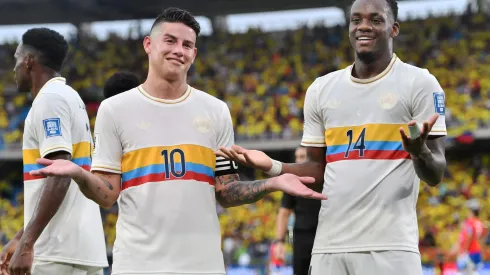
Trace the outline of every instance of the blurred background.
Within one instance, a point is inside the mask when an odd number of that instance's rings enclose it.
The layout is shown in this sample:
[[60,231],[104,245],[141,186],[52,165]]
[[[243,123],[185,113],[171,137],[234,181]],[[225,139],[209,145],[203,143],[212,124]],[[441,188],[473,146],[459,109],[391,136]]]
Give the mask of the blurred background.
[[[176,6],[187,9],[197,16],[203,30],[197,44],[198,56],[189,73],[189,84],[225,101],[231,109],[237,143],[246,147],[264,150],[272,157],[283,161],[294,162],[294,150],[300,143],[303,118],[302,108],[306,89],[315,78],[350,65],[354,60],[346,29],[351,0],[182,0],[178,1],[158,0],[0,0],[0,246],[5,244],[23,225],[23,193],[21,147],[23,123],[32,101],[31,95],[17,94],[13,76],[15,49],[23,32],[34,26],[49,27],[63,34],[70,44],[70,50],[62,74],[84,99],[93,127],[105,80],[116,71],[125,70],[133,71],[142,79],[146,78],[147,58],[142,47],[142,41],[157,14],[167,7]],[[472,208],[480,208],[479,217],[488,229],[490,210],[488,196],[490,181],[490,0],[441,0],[399,1],[400,36],[395,40],[395,52],[405,62],[429,69],[438,79],[446,94],[446,122],[448,129],[446,148],[448,164],[443,183],[433,188],[422,184],[417,208],[419,220],[420,246],[425,274],[452,274],[455,268],[455,257],[448,252],[457,242],[461,224]],[[270,243],[274,237],[276,217],[282,193],[276,193],[255,204],[228,209],[218,208],[223,238],[223,249],[228,274],[291,274],[291,247],[287,245],[287,256],[284,264],[271,264]],[[115,236],[115,223],[117,219],[117,205],[109,211],[103,210],[109,261]],[[244,179],[264,178],[262,173],[240,168]],[[490,262],[490,238],[485,232],[483,259]],[[490,264],[481,273],[490,275]],[[294,221],[293,215],[290,219],[291,228]]]

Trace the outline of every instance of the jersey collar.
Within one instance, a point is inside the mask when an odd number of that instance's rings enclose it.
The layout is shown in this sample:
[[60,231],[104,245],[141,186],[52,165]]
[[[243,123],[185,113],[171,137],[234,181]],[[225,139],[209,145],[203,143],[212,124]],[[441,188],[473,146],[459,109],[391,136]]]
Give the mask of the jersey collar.
[[397,58],[396,54],[393,54],[393,56],[389,64],[385,69],[385,70],[376,76],[373,77],[368,79],[362,79],[356,78],[352,76],[352,71],[354,67],[354,63],[351,67],[349,71],[350,77],[351,80],[356,83],[363,84],[368,84],[376,81],[380,79],[389,73],[393,67],[393,66],[398,58]]
[[138,85],[138,90],[141,94],[150,99],[161,103],[168,104],[174,104],[182,102],[188,98],[191,93],[192,89],[190,85],[188,85],[188,87],[185,93],[179,98],[171,100],[167,99],[163,99],[151,96],[151,95],[146,92],[142,86],[141,84],[139,87]]

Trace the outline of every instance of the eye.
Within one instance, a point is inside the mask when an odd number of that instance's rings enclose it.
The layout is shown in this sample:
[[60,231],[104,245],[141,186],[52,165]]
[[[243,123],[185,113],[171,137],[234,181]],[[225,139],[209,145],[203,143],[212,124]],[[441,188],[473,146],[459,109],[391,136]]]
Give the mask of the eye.
[[356,24],[360,22],[360,18],[353,18],[352,17],[351,22]]
[[371,21],[375,24],[380,24],[383,22],[379,19],[374,19]]

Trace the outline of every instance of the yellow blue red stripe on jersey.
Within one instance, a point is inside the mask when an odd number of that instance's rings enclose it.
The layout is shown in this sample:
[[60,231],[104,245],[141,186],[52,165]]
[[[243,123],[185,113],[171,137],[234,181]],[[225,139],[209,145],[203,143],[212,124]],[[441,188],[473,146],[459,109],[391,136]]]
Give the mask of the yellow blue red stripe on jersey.
[[365,124],[367,125],[330,128],[325,131],[325,141],[327,145],[326,159],[327,163],[349,160],[369,159],[374,160],[387,160],[410,159],[410,155],[404,150],[399,129],[402,126],[408,134],[407,126],[404,124]]
[[[40,158],[40,154],[39,149],[23,149],[23,171],[24,181],[40,179],[45,178],[42,176],[34,176],[29,174],[30,171],[40,169],[45,167],[36,163],[36,159]],[[76,144],[72,145],[72,161],[79,166],[88,171],[90,171],[91,167],[91,142],[81,142]]]
[[216,157],[211,149],[206,147],[190,144],[180,144],[182,145],[150,147],[136,150],[124,154],[122,162],[122,190],[150,182],[159,182],[173,180],[194,180],[214,185],[215,181],[214,174],[215,176]]

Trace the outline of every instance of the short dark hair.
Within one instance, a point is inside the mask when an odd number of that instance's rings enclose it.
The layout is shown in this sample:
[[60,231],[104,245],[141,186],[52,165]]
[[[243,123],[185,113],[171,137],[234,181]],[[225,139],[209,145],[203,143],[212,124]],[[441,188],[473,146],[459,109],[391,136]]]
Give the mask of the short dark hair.
[[189,27],[193,29],[197,37],[200,33],[200,25],[192,14],[189,12],[179,8],[171,7],[164,10],[161,14],[157,16],[151,28],[151,32],[159,24],[163,22],[173,22],[182,23]]
[[40,64],[44,66],[52,69],[56,71],[60,71],[67,53],[68,51],[68,44],[62,35],[55,31],[47,28],[32,28],[25,32],[22,37],[22,44],[26,46],[31,47],[39,53],[38,60]]
[[103,89],[103,94],[106,99],[118,94],[132,89],[138,86],[140,82],[139,78],[134,74],[130,72],[122,71],[123,72],[118,72],[112,75],[106,82]]
[[[394,19],[395,23],[398,19],[398,5],[397,0],[385,0],[386,2],[389,6],[392,12]],[[353,0],[354,3],[357,0]]]
[[388,4],[389,5],[394,17],[394,18],[395,23],[398,19],[398,4],[396,0],[386,0],[386,1]]

